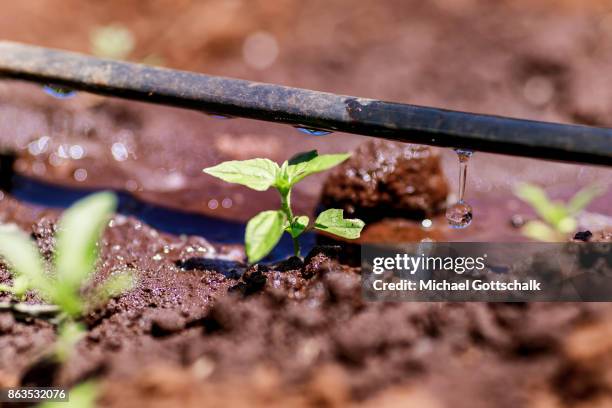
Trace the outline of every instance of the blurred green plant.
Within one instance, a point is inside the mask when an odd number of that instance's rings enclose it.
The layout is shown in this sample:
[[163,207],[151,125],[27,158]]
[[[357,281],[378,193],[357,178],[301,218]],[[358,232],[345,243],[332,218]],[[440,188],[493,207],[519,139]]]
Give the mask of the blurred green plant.
[[135,46],[135,40],[131,31],[126,27],[120,24],[110,24],[110,25],[98,27],[93,29],[90,34],[90,44],[91,52],[96,56],[103,58],[122,60],[127,58],[132,52]]
[[[14,278],[12,286],[4,285],[0,290],[11,292],[17,298],[23,300],[28,290],[34,290],[47,302],[57,307],[59,314],[59,333],[56,349],[58,358],[64,359],[84,332],[83,326],[76,321],[89,308],[97,305],[132,288],[136,282],[131,271],[123,271],[113,275],[85,296],[82,292],[82,288],[90,279],[98,259],[98,242],[117,204],[117,200],[113,193],[102,192],[84,198],[65,211],[59,222],[59,229],[56,239],[56,249],[52,274],[46,273],[44,260],[40,254],[34,241],[24,232],[14,226],[0,226],[0,255],[8,264]],[[24,305],[20,310],[27,311],[27,306],[37,311],[39,305]]]
[[573,233],[576,229],[578,225],[576,215],[585,208],[586,208],[591,201],[606,192],[606,188],[600,185],[594,185],[588,186],[578,192],[566,203],[559,201],[552,201],[543,189],[535,185],[528,183],[519,183],[514,190],[514,194],[532,207],[540,218],[540,220],[532,220],[528,221],[522,226],[521,231],[524,235],[532,239],[549,242],[559,242],[566,241],[569,234]]
[[73,387],[68,393],[69,397],[69,401],[59,402],[44,402],[36,406],[39,408],[96,408],[96,399],[97,399],[100,391],[99,386],[95,381],[87,381]]
[[257,191],[264,191],[273,186],[281,195],[281,209],[265,211],[258,214],[247,223],[245,235],[245,246],[248,259],[250,263],[259,261],[271,252],[277,244],[284,232],[289,233],[293,241],[295,256],[300,256],[300,246],[298,237],[310,228],[321,230],[348,239],[358,239],[365,223],[358,219],[345,219],[341,209],[329,209],[322,212],[311,227],[309,217],[305,215],[294,216],[291,206],[291,191],[294,185],[306,177],[329,169],[341,163],[350,157],[350,153],[322,155],[313,150],[295,155],[280,166],[269,159],[259,158],[242,161],[227,161],[213,167],[205,168],[204,172],[227,182],[240,184]]
[[[126,26],[116,23],[108,25],[94,28],[90,33],[90,49],[92,54],[100,58],[120,60],[128,60],[130,55],[134,52],[136,45],[136,41],[134,35]],[[153,53],[143,57],[140,62],[144,64],[161,66],[165,64],[162,57]]]

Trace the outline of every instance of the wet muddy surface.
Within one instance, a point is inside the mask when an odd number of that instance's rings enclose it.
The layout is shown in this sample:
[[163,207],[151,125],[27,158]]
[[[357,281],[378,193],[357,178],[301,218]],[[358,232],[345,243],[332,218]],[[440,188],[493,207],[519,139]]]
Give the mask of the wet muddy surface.
[[[22,320],[0,312],[0,388],[25,382],[73,385],[87,378],[101,379],[101,406],[378,406],[553,407],[610,405],[611,307],[606,304],[367,303],[361,299],[359,269],[348,264],[359,248],[351,244],[316,251],[304,260],[247,268],[240,243],[244,221],[279,204],[274,192],[256,193],[206,177],[200,170],[224,160],[268,157],[279,162],[301,151],[339,152],[356,150],[367,138],[345,134],[309,135],[288,126],[238,119],[221,119],[206,114],[79,93],[59,100],[37,85],[1,80],[0,85],[0,148],[16,153],[14,178],[0,182],[0,222],[13,222],[34,235],[45,256],[53,256],[52,229],[60,210],[94,188],[121,191],[120,214],[112,220],[102,244],[102,257],[93,285],[122,267],[137,270],[138,287],[86,316],[88,333],[67,365],[53,369],[36,364],[57,336],[52,325],[41,319]],[[612,78],[608,73],[612,56],[612,7],[603,1],[505,1],[365,2],[172,1],[88,3],[69,0],[59,5],[32,1],[4,4],[0,19],[0,38],[87,52],[91,27],[119,20],[135,32],[137,47],[129,58],[137,62],[154,53],[169,67],[380,99],[534,119],[612,126]],[[429,151],[423,162],[404,161],[394,148],[369,147],[371,157],[387,149],[386,158],[404,172],[381,174],[383,190],[372,190],[373,160],[354,163],[354,178],[346,177],[351,166],[305,180],[293,194],[296,213],[313,213],[323,202],[351,209],[371,221],[359,242],[437,241],[524,241],[516,226],[535,215],[510,192],[516,181],[528,181],[545,186],[552,198],[566,199],[587,184],[612,180],[612,169],[475,153],[468,165],[466,199],[473,208],[473,223],[463,231],[450,229],[443,213],[447,205],[457,201],[459,165],[451,149]],[[263,31],[275,40],[278,54],[265,69],[245,51],[245,41],[255,31]],[[579,226],[596,236],[612,215],[612,191],[594,200]],[[416,190],[406,195],[401,190],[405,177]],[[0,283],[11,282],[5,266],[1,265]],[[273,260],[283,259],[289,253],[283,245]],[[338,244],[319,237],[319,243]]]

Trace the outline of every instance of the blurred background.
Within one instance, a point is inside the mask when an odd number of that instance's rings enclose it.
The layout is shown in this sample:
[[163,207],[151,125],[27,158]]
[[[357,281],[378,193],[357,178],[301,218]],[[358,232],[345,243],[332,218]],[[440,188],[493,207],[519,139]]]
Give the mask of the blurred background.
[[[612,1],[598,0],[382,0],[311,0],[247,0],[54,1],[24,0],[4,3],[0,17],[0,38],[45,46],[205,73],[392,101],[516,117],[600,126],[612,125]],[[0,80],[0,141],[2,147],[19,150],[18,172],[45,180],[74,186],[122,188],[152,202],[233,219],[247,219],[276,200],[273,193],[260,200],[248,200],[243,189],[220,184],[200,173],[202,168],[222,160],[269,157],[280,162],[296,152],[311,149],[332,153],[353,149],[367,138],[342,134],[314,138],[287,126],[240,119],[215,118],[201,113],[83,94],[58,99],[43,92],[40,86]],[[455,238],[506,240],[515,236],[496,227],[508,225],[513,214],[527,210],[510,191],[517,181],[528,181],[544,186],[552,197],[565,199],[592,182],[606,183],[612,179],[612,169],[476,153],[469,165],[467,195],[474,208],[475,220],[468,233]],[[316,206],[324,174],[300,185],[295,202],[308,211]],[[450,149],[442,149],[444,171],[454,192],[457,188],[457,159]],[[592,201],[591,211],[611,217],[612,191]],[[609,222],[600,216],[597,223]]]

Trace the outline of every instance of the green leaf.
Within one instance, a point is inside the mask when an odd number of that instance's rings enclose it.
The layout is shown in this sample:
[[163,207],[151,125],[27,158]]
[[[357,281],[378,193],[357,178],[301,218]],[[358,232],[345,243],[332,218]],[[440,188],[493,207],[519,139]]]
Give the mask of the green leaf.
[[99,394],[98,384],[94,381],[88,381],[77,385],[69,390],[69,400],[61,402],[45,402],[39,405],[38,408],[96,408],[96,400]]
[[97,303],[102,303],[110,299],[118,296],[134,288],[137,282],[133,271],[121,271],[123,272],[116,273],[107,278],[101,285],[96,288],[95,293],[92,300]]
[[90,39],[91,50],[94,55],[102,58],[117,59],[119,60],[126,59],[133,50],[135,45],[134,36],[128,28],[118,24],[110,25],[96,28],[91,32]]
[[13,287],[12,287],[14,295],[20,298],[24,297],[26,293],[30,286],[30,281],[28,277],[23,275],[22,275],[15,277],[13,280]]
[[288,160],[288,164],[291,165],[298,165],[303,163],[307,163],[314,159],[314,158],[318,157],[318,153],[317,150],[312,150],[310,151],[298,153],[293,156]]
[[545,191],[539,187],[528,183],[520,183],[516,187],[514,192],[517,197],[531,205],[541,218],[555,227],[564,219],[569,216],[568,212],[562,203],[551,202],[548,197]]
[[29,279],[25,276],[18,276],[13,279],[13,285],[11,286],[3,284],[0,284],[0,292],[6,292],[11,293],[22,301],[25,297],[26,293],[29,288]]
[[316,151],[311,151],[300,154],[291,159],[296,164],[291,164],[291,160],[287,170],[290,185],[293,185],[310,175],[327,170],[339,164],[348,159],[352,155],[349,153],[322,155],[316,155]]
[[564,239],[557,231],[545,223],[541,221],[537,220],[533,220],[527,222],[521,229],[522,234],[529,238],[540,241],[549,242],[557,242]]
[[315,228],[348,239],[355,239],[360,237],[361,231],[366,224],[360,219],[343,219],[343,210],[339,209],[329,209],[319,214],[315,222]]
[[52,289],[48,278],[44,272],[44,265],[37,247],[30,236],[13,225],[2,225],[0,228],[0,254],[9,264],[9,268],[15,273],[15,279],[25,277],[18,281],[19,285],[23,284],[25,278],[32,286],[32,288],[37,289],[43,297],[48,297]]
[[308,227],[309,221],[309,217],[307,216],[297,216],[299,217],[295,217],[293,221],[289,227],[288,226],[288,231],[293,238],[296,238],[303,233],[304,230]]
[[247,256],[250,263],[256,262],[268,255],[278,242],[282,236],[285,219],[284,214],[280,211],[263,211],[251,219],[247,224],[245,236],[245,244]]
[[83,313],[85,306],[79,292],[79,287],[75,287],[71,283],[60,281],[56,281],[50,300],[60,308],[62,312],[73,318],[78,318]]
[[103,192],[91,195],[79,201],[65,211],[59,223],[59,230],[57,235],[56,256],[56,267],[58,286],[66,286],[64,293],[71,290],[78,291],[82,284],[89,276],[94,269],[98,254],[97,244],[111,216],[116,209],[117,199],[113,193]]
[[264,191],[274,184],[276,180],[280,170],[279,166],[274,162],[267,159],[258,158],[244,161],[227,161],[213,167],[203,169],[203,172],[228,182],[244,185],[254,190],[260,191]]
[[575,194],[567,205],[567,209],[572,215],[582,210],[587,207],[590,202],[597,197],[604,194],[606,192],[606,188],[602,186],[598,185],[591,185],[584,188]]
[[13,293],[14,291],[13,287],[4,284],[0,284],[0,293],[3,292]]
[[84,325],[70,320],[68,320],[59,326],[58,337],[55,345],[55,355],[60,362],[64,362],[68,360],[73,351],[75,346],[86,334],[86,329]]

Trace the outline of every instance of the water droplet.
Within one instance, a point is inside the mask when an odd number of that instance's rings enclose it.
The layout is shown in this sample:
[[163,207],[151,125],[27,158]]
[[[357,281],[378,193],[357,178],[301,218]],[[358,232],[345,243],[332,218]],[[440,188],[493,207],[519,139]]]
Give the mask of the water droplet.
[[74,97],[77,92],[69,88],[57,85],[51,84],[47,84],[43,86],[43,90],[48,94],[58,99],[68,99]]
[[332,132],[330,131],[319,129],[309,127],[299,126],[294,126],[297,130],[308,135],[315,136],[323,136],[331,134]]
[[138,187],[138,183],[134,180],[128,180],[125,185],[127,190],[132,192],[137,190],[139,186]]
[[450,226],[458,229],[465,228],[470,225],[473,217],[472,207],[464,201],[467,172],[467,166],[469,159],[472,155],[473,151],[466,149],[455,149],[459,160],[459,195],[458,202],[448,207],[446,213],[446,217]]
[[44,153],[47,149],[49,145],[50,141],[50,137],[46,136],[43,136],[38,139],[29,143],[28,146],[28,150],[31,155],[38,155]]
[[82,168],[80,168],[75,170],[73,175],[75,180],[80,181],[80,182],[85,181],[88,175],[86,170]]
[[518,228],[522,227],[525,223],[526,221],[522,215],[518,214],[513,214],[510,221],[512,227],[517,228]]
[[224,198],[221,203],[222,207],[228,209],[226,208],[231,208],[233,204],[233,202],[231,198]]
[[69,152],[69,147],[66,145],[60,145],[58,148],[57,153],[59,157],[63,159],[67,159],[70,157]]
[[111,147],[111,152],[113,156],[116,161],[124,161],[128,159],[129,154],[128,150],[124,144],[120,142],[115,142]]
[[470,225],[473,216],[472,213],[472,207],[468,204],[462,201],[460,201],[447,208],[446,215],[449,225],[453,228],[460,229],[465,228]]
[[45,174],[46,170],[46,167],[44,163],[37,161],[32,164],[32,171],[37,175],[41,175]]
[[55,153],[51,153],[49,156],[48,160],[51,165],[55,167],[63,165],[64,159],[59,156],[59,155]]
[[215,199],[211,199],[208,203],[208,207],[213,210],[217,208],[219,204],[217,200]]
[[69,154],[72,159],[76,160],[80,159],[85,156],[85,151],[83,147],[79,145],[74,145],[69,148]]
[[208,111],[204,111],[204,114],[211,118],[221,120],[225,120],[234,119],[234,117],[230,116]]

